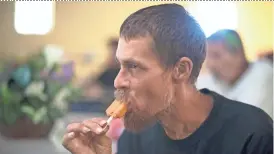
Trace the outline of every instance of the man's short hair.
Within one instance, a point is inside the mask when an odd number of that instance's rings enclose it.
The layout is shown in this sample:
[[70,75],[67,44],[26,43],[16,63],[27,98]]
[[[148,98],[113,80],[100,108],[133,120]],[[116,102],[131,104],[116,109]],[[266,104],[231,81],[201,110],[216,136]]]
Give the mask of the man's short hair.
[[[219,41],[223,43],[229,50],[231,52],[239,51],[243,53],[244,51],[244,47],[240,36],[239,33],[234,30],[228,29],[223,29],[214,33],[207,38],[208,41]],[[241,50],[236,50],[236,49],[240,49]]]
[[200,26],[193,17],[189,15],[185,8],[180,5],[176,4],[162,4],[144,8],[132,14],[125,20],[120,29],[120,36],[126,40],[135,39],[139,37],[152,37],[153,41],[153,48],[158,56],[162,63],[167,68],[174,66],[178,61],[181,57],[187,57],[191,59],[193,63],[193,67],[191,77],[194,83],[198,76],[206,55],[206,38],[204,33]]

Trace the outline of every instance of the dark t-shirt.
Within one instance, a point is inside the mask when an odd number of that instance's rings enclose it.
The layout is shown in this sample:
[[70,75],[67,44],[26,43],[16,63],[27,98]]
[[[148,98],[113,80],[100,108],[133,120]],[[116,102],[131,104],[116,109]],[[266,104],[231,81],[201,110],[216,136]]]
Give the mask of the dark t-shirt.
[[201,92],[212,96],[214,100],[213,108],[207,120],[192,134],[188,137],[182,140],[172,140],[166,135],[161,125],[157,123],[154,125],[137,134],[132,133],[125,131],[120,138],[118,144],[118,154],[273,154],[273,121],[265,112],[258,108],[243,103],[230,100],[218,94],[205,89],[204,88]]

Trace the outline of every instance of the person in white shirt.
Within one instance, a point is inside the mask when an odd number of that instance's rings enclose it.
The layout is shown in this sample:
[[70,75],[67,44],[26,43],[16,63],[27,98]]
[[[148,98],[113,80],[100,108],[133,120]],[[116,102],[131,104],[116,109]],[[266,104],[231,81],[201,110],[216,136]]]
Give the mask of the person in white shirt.
[[209,37],[207,42],[208,48],[207,56],[205,64],[206,69],[208,69],[207,73],[202,74],[197,78],[196,86],[198,89],[207,88],[223,95],[230,99],[256,106],[267,112],[272,119],[273,117],[273,68],[272,63],[268,60],[264,59],[260,59],[252,63],[249,63],[244,53],[245,53],[242,41],[239,35],[236,31],[232,30],[225,29],[216,32]]

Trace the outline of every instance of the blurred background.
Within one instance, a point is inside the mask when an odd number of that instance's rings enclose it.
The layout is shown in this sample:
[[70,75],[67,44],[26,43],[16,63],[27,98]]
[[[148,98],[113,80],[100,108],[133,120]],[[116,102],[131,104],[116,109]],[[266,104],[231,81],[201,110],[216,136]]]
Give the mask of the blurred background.
[[[61,147],[62,135],[67,124],[74,121],[79,121],[97,116],[105,116],[105,109],[113,99],[113,81],[120,68],[115,62],[114,56],[117,46],[120,26],[127,16],[141,8],[167,2],[48,2],[0,2],[0,32],[1,36],[0,47],[0,135],[0,154],[23,154],[50,153],[54,154],[69,153]],[[209,47],[210,52],[197,83],[197,88],[208,88],[218,92],[228,97],[248,104],[250,99],[255,100],[251,104],[260,107],[272,117],[273,89],[273,2],[177,2],[185,7],[198,21],[209,39]],[[238,51],[240,46],[243,54],[230,55],[221,50],[222,55],[214,52],[219,49],[216,45],[220,41],[227,41],[228,36],[233,39],[231,46]],[[113,139],[114,145],[122,131],[122,121],[115,121],[108,135]],[[209,81],[208,75],[219,73],[218,80],[212,77]],[[226,77],[238,71],[233,79]],[[219,71],[212,63],[222,66]],[[259,104],[263,101],[267,104]]]

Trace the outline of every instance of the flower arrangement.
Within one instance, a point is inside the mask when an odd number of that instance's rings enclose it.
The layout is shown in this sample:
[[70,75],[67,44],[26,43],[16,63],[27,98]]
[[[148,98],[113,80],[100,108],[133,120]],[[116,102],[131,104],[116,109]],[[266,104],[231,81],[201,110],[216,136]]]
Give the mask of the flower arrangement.
[[68,110],[69,102],[74,101],[80,96],[80,91],[73,87],[72,83],[74,76],[74,66],[73,62],[62,62],[62,58],[63,52],[59,50],[54,50],[49,48],[45,48],[45,51],[31,57],[26,63],[19,65],[9,65],[9,69],[5,69],[2,64],[0,75],[0,124],[7,126],[15,124],[19,119],[26,118],[30,120],[34,125],[45,124],[52,124],[57,119],[63,116]]

